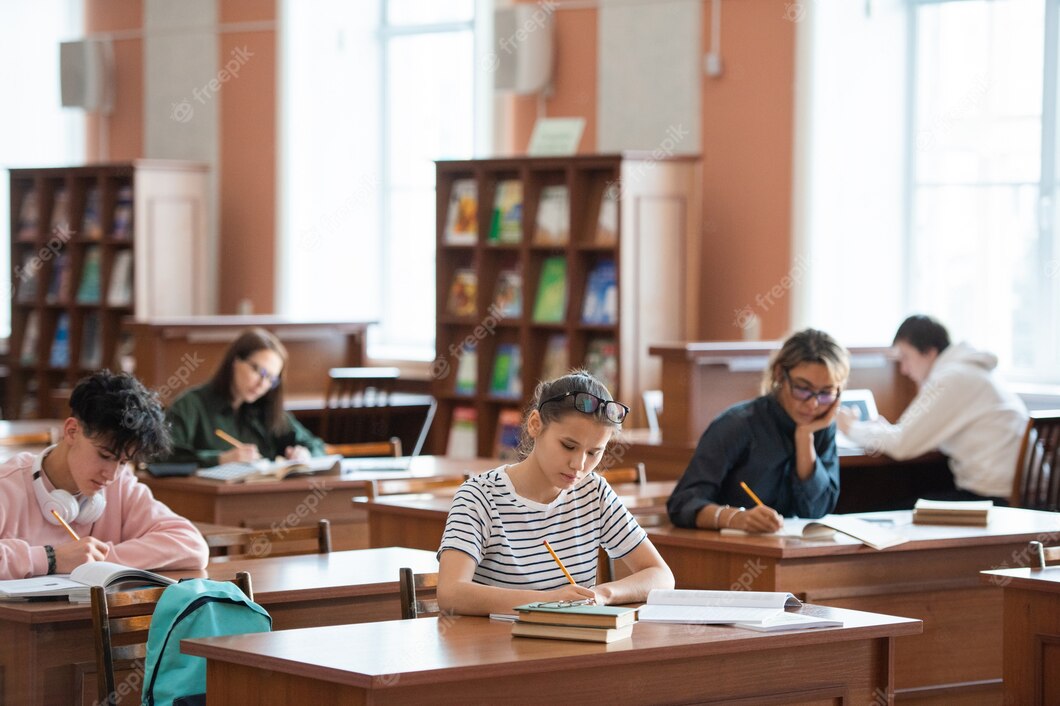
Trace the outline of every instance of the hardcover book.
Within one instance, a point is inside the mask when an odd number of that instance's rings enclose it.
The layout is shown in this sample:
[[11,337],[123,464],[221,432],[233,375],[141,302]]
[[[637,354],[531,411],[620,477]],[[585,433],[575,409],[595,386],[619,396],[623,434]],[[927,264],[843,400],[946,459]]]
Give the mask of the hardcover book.
[[628,638],[632,635],[633,625],[629,625],[619,628],[604,628],[541,624],[516,621],[512,626],[512,636],[517,637],[528,637],[608,643]]
[[604,606],[589,604],[581,604],[558,606],[553,602],[538,602],[518,606],[514,609],[518,612],[518,620],[526,622],[604,628],[617,628],[632,624],[636,621],[637,609],[617,606]]

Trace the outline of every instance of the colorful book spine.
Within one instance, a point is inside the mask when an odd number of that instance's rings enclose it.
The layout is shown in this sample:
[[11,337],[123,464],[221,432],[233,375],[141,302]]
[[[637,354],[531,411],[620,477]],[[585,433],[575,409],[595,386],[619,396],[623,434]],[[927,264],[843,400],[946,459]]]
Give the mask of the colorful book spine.
[[553,256],[545,259],[541,268],[533,315],[533,321],[540,323],[561,323],[565,317],[567,297],[567,265],[566,258],[562,256]]
[[101,257],[100,246],[93,245],[86,248],[79,287],[76,299],[79,304],[99,304],[101,295]]

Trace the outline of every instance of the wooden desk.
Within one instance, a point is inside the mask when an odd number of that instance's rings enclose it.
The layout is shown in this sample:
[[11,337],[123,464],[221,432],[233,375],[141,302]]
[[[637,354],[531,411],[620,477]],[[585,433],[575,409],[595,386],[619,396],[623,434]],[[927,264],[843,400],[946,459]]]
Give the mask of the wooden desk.
[[289,394],[311,394],[324,397],[329,367],[363,366],[367,358],[365,333],[371,322],[293,320],[273,315],[255,316],[203,316],[160,318],[147,320],[125,319],[122,327],[134,337],[135,374],[146,386],[159,391],[163,404],[169,404],[187,387],[205,382],[214,372],[228,347],[245,328],[260,327],[273,332],[283,343],[289,353],[288,372],[285,376],[285,391]]
[[[759,395],[762,372],[767,367],[769,355],[780,346],[781,342],[677,342],[649,346],[649,354],[661,357],[664,406],[659,421],[663,439],[667,445],[694,446],[702,432],[719,413],[733,404]],[[900,374],[897,362],[888,359],[889,347],[849,347],[852,368],[847,388],[871,388],[875,397],[879,413],[892,421],[897,419],[915,395],[915,384]]]
[[727,627],[637,623],[631,638],[607,644],[510,637],[511,624],[477,617],[453,616],[182,641],[182,651],[207,658],[207,689],[210,705],[311,703],[317,705],[360,704],[575,703],[643,704],[703,702],[707,698],[728,703],[888,703],[895,636],[916,634],[921,628],[917,620],[808,606],[802,610],[841,619],[845,627],[784,634],[767,634]]
[[155,496],[176,512],[194,521],[253,528],[289,526],[325,518],[332,522],[333,548],[338,549],[359,549],[368,547],[367,516],[361,507],[351,503],[354,497],[364,496],[368,481],[415,477],[460,476],[466,472],[479,473],[496,467],[501,462],[495,459],[456,460],[439,457],[420,457],[414,459],[409,471],[345,471],[339,476],[324,475],[289,479],[273,483],[227,484],[195,477],[155,478],[143,472],[139,476],[140,480],[150,487]]
[[995,507],[988,528],[912,525],[909,512],[875,513],[895,520],[895,530],[912,540],[881,552],[852,541],[809,541],[776,537],[726,536],[714,531],[677,529],[671,526],[648,529],[649,536],[673,571],[679,588],[791,591],[814,603],[914,617],[924,620],[924,635],[899,639],[896,644],[895,684],[902,703],[979,703],[1000,698],[1002,669],[1002,603],[1000,594],[979,583],[979,571],[1011,564],[1024,553],[1028,541],[1060,529],[1060,514]]
[[1051,566],[1044,569],[1019,568],[985,571],[981,577],[984,584],[1003,587],[1004,619],[1003,661],[1005,704],[1060,704],[1060,566]]
[[[369,541],[371,547],[400,546],[436,551],[439,547],[448,514],[456,488],[451,488],[433,493],[381,496],[363,504],[368,513]],[[617,484],[613,487],[622,501],[635,516],[646,518],[666,517],[665,503],[673,489],[674,482],[648,482],[643,486],[631,483]]]
[[[391,548],[313,555],[235,561],[208,566],[206,574],[215,579],[232,578],[238,570],[250,570],[256,599],[273,616],[274,630],[395,619],[399,617],[398,570],[406,565],[418,572],[437,571],[437,563],[431,552],[399,548]],[[90,605],[50,601],[24,603],[0,601],[0,684],[0,703],[13,705],[68,704],[81,703],[75,695],[83,690],[77,682],[77,664],[95,660]],[[166,572],[174,577],[193,576],[200,572]],[[94,701],[94,691],[89,690],[88,704]]]

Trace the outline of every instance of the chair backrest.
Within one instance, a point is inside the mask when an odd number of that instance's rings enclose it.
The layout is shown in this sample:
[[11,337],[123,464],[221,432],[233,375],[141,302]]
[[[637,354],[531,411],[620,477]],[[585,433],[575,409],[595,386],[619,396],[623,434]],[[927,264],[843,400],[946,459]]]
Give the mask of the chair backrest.
[[463,476],[410,478],[379,480],[372,480],[367,484],[366,495],[368,499],[386,495],[428,493],[449,489],[455,490],[467,479],[467,473]]
[[1058,465],[1058,450],[1060,446],[1060,410],[1039,410],[1031,412],[1016,467],[1010,504],[1015,507],[1053,511],[1060,511],[1060,469]]
[[[366,367],[362,368],[330,368],[321,429],[321,437],[330,443],[346,443],[389,438],[390,434],[390,398],[394,391],[401,371],[393,367]],[[369,414],[364,412],[365,407],[377,408]]]
[[1060,546],[1050,547],[1045,547],[1042,542],[1032,540],[1029,544],[1029,550],[1033,564],[1033,568],[1045,569],[1049,563],[1056,562],[1060,562]]
[[[144,659],[146,655],[148,634],[153,614],[165,587],[155,587],[108,593],[104,587],[94,586],[90,590],[96,658],[96,671],[98,704],[139,704]],[[250,573],[240,571],[232,581],[248,598],[253,599],[253,591]],[[125,674],[119,685],[118,674]]]
[[613,485],[617,483],[637,483],[641,485],[646,483],[645,465],[641,462],[629,467],[597,469],[596,473],[605,479],[609,484]]
[[413,619],[441,613],[436,597],[423,599],[422,592],[429,591],[436,595],[438,580],[438,573],[432,573],[414,574],[411,568],[400,568],[399,573],[399,586],[401,605],[401,619]]
[[642,392],[642,397],[648,428],[653,435],[659,433],[659,416],[663,407],[663,390],[646,390]]
[[317,553],[326,554],[332,552],[332,541],[329,520],[323,519],[316,523],[303,526],[270,528],[266,529],[241,529],[230,532],[216,532],[204,536],[211,555],[211,561],[222,561],[226,559],[247,559]]
[[346,457],[365,457],[388,456],[399,457],[403,454],[401,440],[397,437],[393,437],[386,441],[357,443],[331,444],[325,444],[325,450],[327,454],[337,454]]

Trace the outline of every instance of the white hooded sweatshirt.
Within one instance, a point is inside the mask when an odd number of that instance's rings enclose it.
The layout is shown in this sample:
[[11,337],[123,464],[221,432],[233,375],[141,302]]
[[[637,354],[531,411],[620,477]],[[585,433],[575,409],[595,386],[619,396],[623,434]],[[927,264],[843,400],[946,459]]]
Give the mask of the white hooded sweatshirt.
[[998,363],[995,355],[975,350],[964,342],[950,346],[938,356],[920,390],[895,425],[884,420],[856,422],[848,433],[850,439],[871,451],[884,453],[898,460],[915,457],[937,448],[948,457],[956,487],[983,496],[1008,498],[1011,493],[1017,457],[1028,419],[1026,407],[1016,395],[1000,387],[992,372]]

